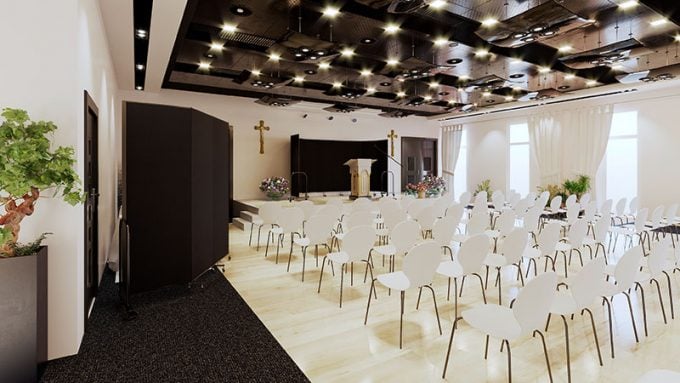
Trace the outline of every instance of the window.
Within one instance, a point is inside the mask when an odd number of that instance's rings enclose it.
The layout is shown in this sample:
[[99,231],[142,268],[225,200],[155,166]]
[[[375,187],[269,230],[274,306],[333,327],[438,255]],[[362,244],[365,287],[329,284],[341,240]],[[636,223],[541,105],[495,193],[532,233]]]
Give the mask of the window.
[[625,112],[614,113],[612,120],[612,124],[606,154],[606,199],[613,199],[615,204],[619,199],[624,198],[629,200],[637,195],[637,175],[638,171],[637,138],[637,111]]
[[461,194],[467,190],[467,130],[463,129],[461,137],[461,143],[460,150],[455,169],[454,170],[454,194],[457,201],[459,199]]
[[529,192],[530,186],[530,151],[528,125],[525,123],[521,124],[514,124],[509,126],[509,168],[508,189],[513,190],[525,197]]

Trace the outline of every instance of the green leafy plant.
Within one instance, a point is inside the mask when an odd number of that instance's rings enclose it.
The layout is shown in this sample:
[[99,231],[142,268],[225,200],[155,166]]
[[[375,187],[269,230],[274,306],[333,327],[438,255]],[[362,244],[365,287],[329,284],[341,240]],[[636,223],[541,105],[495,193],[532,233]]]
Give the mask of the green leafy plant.
[[566,195],[576,194],[579,199],[582,195],[590,190],[590,177],[586,175],[578,175],[576,179],[564,181],[563,185],[562,185]]
[[[0,203],[5,207],[0,216],[0,255],[5,257],[17,255],[18,241],[21,223],[24,218],[33,214],[37,202],[42,192],[51,190],[54,197],[61,197],[66,202],[73,205],[83,202],[85,197],[81,191],[79,178],[74,168],[76,162],[74,149],[70,147],[58,147],[52,151],[49,137],[58,127],[51,121],[32,121],[25,110],[5,108],[0,115],[4,120],[0,126]],[[44,236],[38,239],[38,248]]]
[[474,193],[475,197],[479,192],[484,191],[487,193],[487,199],[490,200],[492,193],[491,186],[491,182],[489,179],[485,179],[477,185],[477,186]]

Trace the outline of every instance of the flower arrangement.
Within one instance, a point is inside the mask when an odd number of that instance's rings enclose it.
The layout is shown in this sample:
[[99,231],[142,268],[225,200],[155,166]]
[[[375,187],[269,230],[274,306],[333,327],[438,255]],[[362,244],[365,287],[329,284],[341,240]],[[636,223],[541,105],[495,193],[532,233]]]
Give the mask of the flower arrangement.
[[480,183],[478,184],[474,193],[474,197],[475,196],[480,192],[484,191],[487,193],[487,197],[488,201],[491,201],[492,192],[491,187],[491,180],[487,179],[485,179]]
[[431,196],[438,195],[445,191],[446,191],[446,183],[443,177],[439,177],[432,175],[426,175],[424,178],[422,183],[426,184],[427,190],[427,195]]
[[262,191],[272,200],[277,200],[281,199],[284,195],[290,191],[289,181],[282,177],[270,177],[263,180],[258,188]]

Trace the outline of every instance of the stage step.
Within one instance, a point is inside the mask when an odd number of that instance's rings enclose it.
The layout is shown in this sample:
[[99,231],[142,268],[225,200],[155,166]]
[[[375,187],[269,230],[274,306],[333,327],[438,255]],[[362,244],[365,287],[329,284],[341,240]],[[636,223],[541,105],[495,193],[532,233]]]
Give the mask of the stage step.
[[241,218],[247,222],[252,222],[254,217],[258,215],[257,214],[250,211],[246,211],[244,210],[240,212],[240,218]]
[[249,231],[250,227],[250,222],[245,220],[245,219],[238,217],[234,219],[232,223],[234,226],[235,227],[244,231],[246,231],[246,227]]

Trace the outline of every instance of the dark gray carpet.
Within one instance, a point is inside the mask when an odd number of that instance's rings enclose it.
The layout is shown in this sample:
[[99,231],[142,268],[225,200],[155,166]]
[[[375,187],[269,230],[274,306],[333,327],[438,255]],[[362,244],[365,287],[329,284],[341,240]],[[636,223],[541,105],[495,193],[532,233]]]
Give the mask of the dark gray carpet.
[[208,271],[191,288],[176,286],[132,296],[131,303],[138,315],[137,319],[125,322],[119,309],[113,272],[106,270],[78,355],[49,362],[42,377],[44,382],[309,382],[306,377],[227,280],[218,271]]

